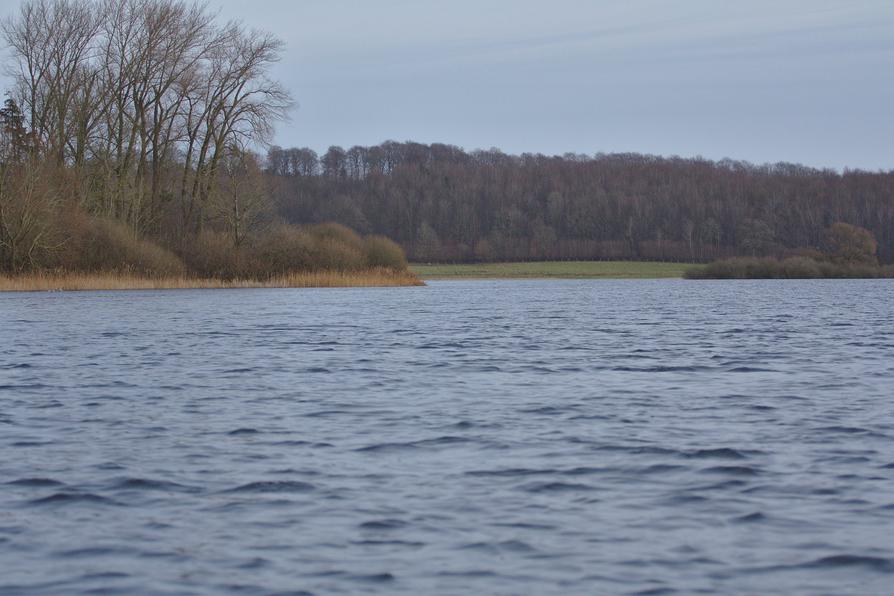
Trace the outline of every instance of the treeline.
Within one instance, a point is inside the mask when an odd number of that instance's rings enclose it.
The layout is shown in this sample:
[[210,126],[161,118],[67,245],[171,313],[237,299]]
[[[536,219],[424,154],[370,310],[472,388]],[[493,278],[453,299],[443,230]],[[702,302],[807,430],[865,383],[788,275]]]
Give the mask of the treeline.
[[759,166],[737,161],[669,158],[633,154],[544,156],[538,154],[508,155],[496,150],[468,152],[450,145],[388,142],[374,147],[331,148],[322,156],[309,149],[270,149],[266,166],[280,215],[293,222],[338,221],[357,230],[387,235],[400,243],[414,260],[439,262],[560,259],[632,259],[703,262],[731,256],[784,256],[799,247],[820,248],[827,227],[841,221],[871,230],[879,242],[879,257],[886,262],[894,261],[894,172],[831,171],[789,164]]
[[363,238],[342,226],[290,226],[277,215],[261,159],[249,149],[266,142],[293,102],[288,92],[269,75],[285,46],[276,36],[232,22],[222,23],[206,5],[182,0],[27,0],[0,27],[10,57],[6,65],[14,81],[0,112],[0,272],[19,274],[35,270],[120,271],[145,275],[194,275],[262,278],[294,271],[327,270],[350,271],[375,267],[406,268],[402,249],[382,237]]

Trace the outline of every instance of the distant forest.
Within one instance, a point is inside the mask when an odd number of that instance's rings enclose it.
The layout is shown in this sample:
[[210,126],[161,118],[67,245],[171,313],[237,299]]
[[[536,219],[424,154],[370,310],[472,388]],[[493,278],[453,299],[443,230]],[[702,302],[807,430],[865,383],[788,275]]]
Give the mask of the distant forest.
[[451,145],[387,142],[374,147],[331,148],[322,156],[309,149],[270,148],[266,164],[276,210],[291,223],[339,222],[360,232],[386,235],[402,245],[412,260],[431,262],[582,259],[630,259],[676,261],[706,261],[733,256],[785,256],[799,248],[821,248],[827,227],[839,221],[866,228],[877,237],[881,262],[894,262],[894,172],[831,171],[784,163],[758,166],[740,161],[668,158],[634,154],[544,156],[538,154],[508,155],[496,150],[468,152]]

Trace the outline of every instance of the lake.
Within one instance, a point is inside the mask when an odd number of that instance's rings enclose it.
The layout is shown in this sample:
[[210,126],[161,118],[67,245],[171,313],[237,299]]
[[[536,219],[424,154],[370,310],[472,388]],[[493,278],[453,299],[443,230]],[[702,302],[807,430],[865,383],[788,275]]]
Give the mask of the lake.
[[0,594],[69,594],[101,589],[128,594],[312,593],[495,594],[890,593],[894,580],[894,283],[888,281],[763,281],[703,282],[665,281],[436,281],[423,289],[263,290],[18,294],[0,294]]

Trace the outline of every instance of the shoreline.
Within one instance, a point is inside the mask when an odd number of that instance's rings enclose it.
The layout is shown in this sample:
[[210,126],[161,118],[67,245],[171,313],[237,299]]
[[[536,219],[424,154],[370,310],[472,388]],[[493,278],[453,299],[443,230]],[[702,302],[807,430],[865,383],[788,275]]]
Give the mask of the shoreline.
[[680,263],[644,261],[534,261],[530,262],[513,262],[458,264],[431,264],[411,263],[410,268],[422,279],[434,281],[455,280],[487,280],[510,279],[518,280],[557,279],[599,279],[612,280],[635,279],[682,279],[686,271],[699,265],[692,263]]
[[309,288],[400,287],[424,286],[425,282],[412,271],[397,271],[385,269],[374,269],[366,271],[346,272],[323,271],[319,272],[297,273],[272,278],[268,280],[237,279],[231,280],[208,278],[174,277],[150,277],[131,275],[92,273],[38,273],[15,276],[0,276],[0,292],[106,291],[152,290],[221,289],[286,289]]

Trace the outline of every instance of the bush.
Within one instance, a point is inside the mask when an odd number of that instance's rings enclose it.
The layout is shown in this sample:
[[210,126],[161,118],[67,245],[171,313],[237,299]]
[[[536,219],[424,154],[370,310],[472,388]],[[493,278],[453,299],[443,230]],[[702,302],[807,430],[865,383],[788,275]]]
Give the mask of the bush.
[[305,231],[293,226],[281,225],[273,229],[258,240],[252,250],[252,270],[247,272],[251,277],[262,278],[286,274],[292,272],[305,272],[317,269],[316,255],[317,257],[316,243],[312,235]]
[[820,267],[817,261],[813,259],[805,257],[791,257],[784,260],[780,265],[782,277],[790,279],[812,279],[822,277]]
[[253,272],[255,277],[267,277],[295,272],[322,271],[353,271],[369,267],[379,267],[401,270],[407,269],[407,262],[403,251],[397,244],[383,237],[371,237],[364,239],[348,228],[335,224],[322,224],[303,228],[284,225],[278,227],[258,240],[253,251]]
[[385,267],[398,270],[407,269],[405,256],[399,246],[384,238],[369,238],[365,240],[348,228],[337,224],[322,224],[303,227],[284,225],[276,226],[241,249],[233,248],[231,240],[225,234],[204,231],[183,254],[191,270],[204,277],[231,279],[235,278],[264,279],[294,273],[325,271],[349,272],[371,267]]
[[186,269],[183,263],[174,253],[151,242],[140,239],[125,225],[111,220],[101,219],[88,219],[86,223],[71,240],[71,249],[61,261],[62,266],[69,270],[139,275],[152,277],[181,276],[185,274]]
[[869,279],[883,277],[894,277],[894,266],[879,267],[869,264],[838,264],[826,261],[819,262],[805,257],[791,257],[782,261],[770,258],[735,258],[712,262],[703,268],[690,269],[685,274],[686,279],[797,279],[838,278]]
[[354,249],[359,253],[363,252],[364,241],[362,237],[354,231],[343,225],[335,223],[324,223],[309,226],[306,228],[313,236],[321,241],[332,241]]
[[866,229],[841,222],[836,222],[826,230],[826,239],[827,253],[834,262],[845,265],[850,264],[863,266],[868,265],[877,265],[878,261],[876,256],[878,245],[872,233]]
[[59,249],[67,244],[68,235],[66,231],[68,223],[65,202],[52,184],[56,170],[50,166],[30,160],[20,164],[7,164],[0,156],[0,273],[20,273],[35,269],[56,266],[59,259],[68,256]]
[[809,247],[801,247],[785,253],[787,257],[802,257],[810,259],[817,262],[826,261],[828,260],[828,255],[815,248]]
[[364,268],[364,256],[362,250],[333,238],[316,239],[313,255],[315,269],[331,271],[354,271]]
[[394,242],[387,238],[380,236],[370,236],[366,238],[364,245],[364,256],[367,267],[379,267],[391,269],[399,271],[408,269],[408,264],[405,254],[402,248]]
[[190,270],[198,276],[208,278],[235,279],[244,276],[245,264],[238,251],[234,248],[232,240],[227,234],[210,231],[203,231],[187,246],[183,254],[183,258]]
[[309,226],[305,229],[313,236],[315,243],[315,260],[317,269],[333,271],[352,271],[364,268],[364,239],[348,227],[333,223],[326,223]]
[[732,258],[713,262],[702,268],[694,268],[685,272],[685,277],[689,279],[740,279],[764,277],[769,269],[768,259],[748,258]]

